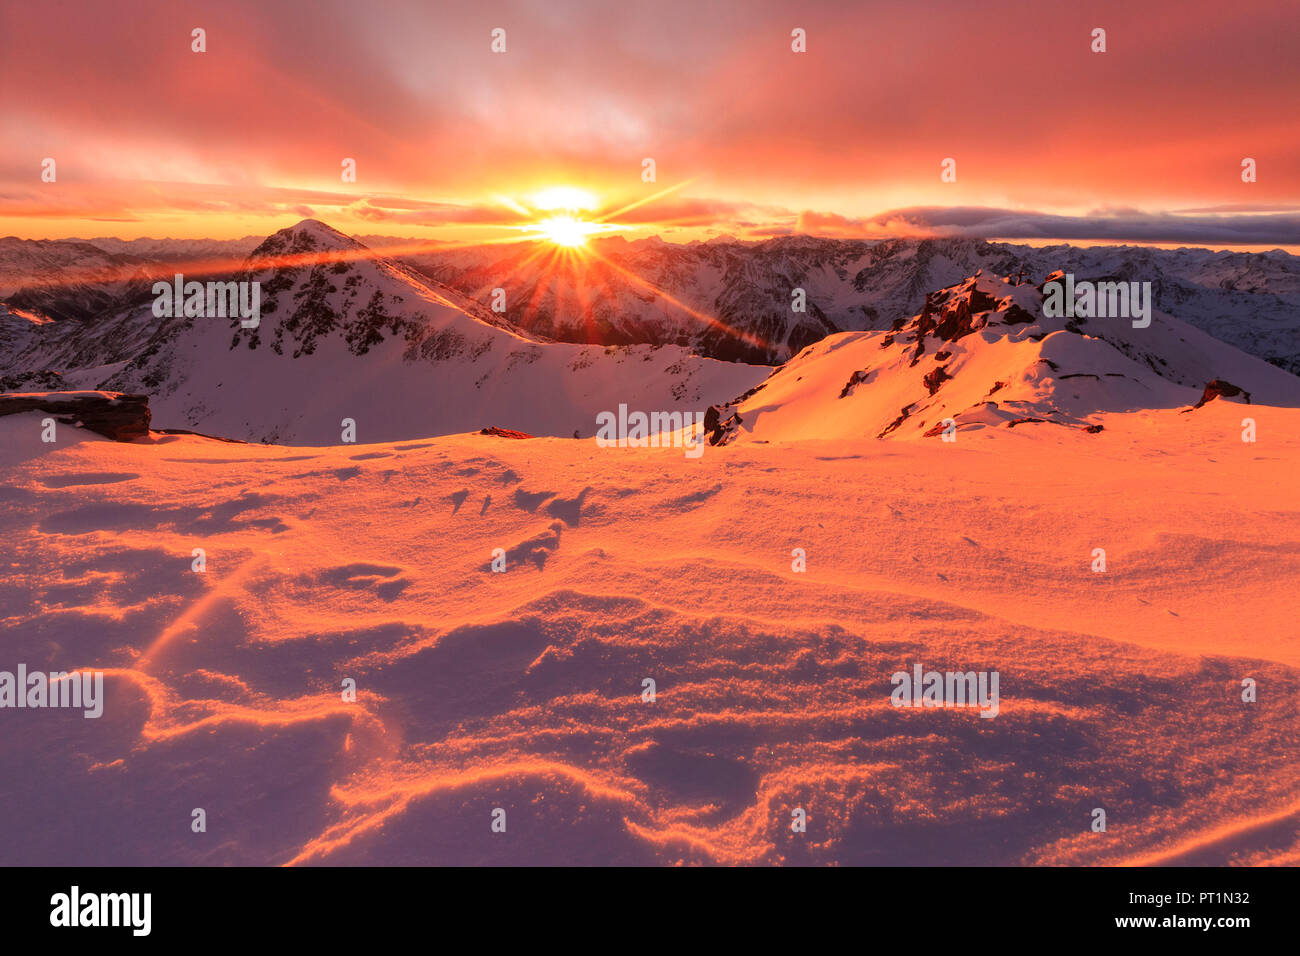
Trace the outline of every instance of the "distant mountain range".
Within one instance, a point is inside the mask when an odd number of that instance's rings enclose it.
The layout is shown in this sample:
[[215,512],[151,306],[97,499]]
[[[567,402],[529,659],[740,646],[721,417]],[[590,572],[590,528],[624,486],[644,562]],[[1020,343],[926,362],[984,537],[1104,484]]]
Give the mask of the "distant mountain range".
[[[653,238],[630,243],[618,238],[593,241],[593,256],[578,271],[573,259],[525,246],[436,250],[404,259],[425,274],[484,302],[494,287],[506,289],[507,317],[518,326],[561,340],[599,343],[672,342],[716,358],[775,364],[833,332],[886,329],[895,319],[920,311],[928,293],[983,271],[1041,282],[1051,271],[1065,270],[1081,279],[1151,281],[1156,308],[1284,369],[1300,374],[1300,259],[1279,250],[1263,253],[1214,252],[1202,249],[1165,250],[1143,247],[1032,247],[965,239],[902,239],[874,242],[793,236],[751,243],[723,239],[677,246]],[[806,293],[806,313],[792,312],[792,291],[800,287]],[[717,326],[686,310],[682,305],[719,321]]]
[[[927,293],[982,271],[1039,280],[1057,268],[1094,281],[1109,278],[1152,282],[1157,308],[1272,364],[1300,374],[1300,259],[1284,252],[1245,253],[1121,246],[1078,247],[1059,245],[1038,248],[972,239],[843,240],[796,236],[749,243],[727,238],[679,245],[652,238],[629,242],[620,237],[595,239],[582,259],[540,242],[471,246],[432,242],[413,254],[410,240],[368,235],[360,240],[375,251],[404,247],[395,257],[422,275],[487,305],[495,289],[505,290],[505,318],[520,330],[559,341],[601,345],[675,344],[712,358],[777,365],[824,336],[837,332],[887,328],[896,317],[918,312]],[[193,260],[243,260],[262,240],[250,237],[234,240],[0,240],[0,300],[13,309],[55,318],[98,318],[150,298],[144,281],[86,282],[52,287],[38,284],[74,266],[82,273],[98,267],[119,274]],[[793,289],[805,290],[806,312],[791,311]]]
[[[371,248],[313,219],[261,241],[83,240],[0,241],[0,391],[96,389],[149,395],[155,428],[187,428],[235,438],[296,444],[338,443],[343,418],[354,419],[361,441],[387,441],[498,426],[534,434],[591,437],[596,414],[625,404],[647,411],[722,409],[744,423],[737,433],[757,435],[783,421],[782,433],[810,434],[793,409],[816,406],[825,417],[811,433],[904,437],[927,432],[946,416],[968,425],[1035,419],[1082,425],[1093,411],[1191,404],[1212,379],[1225,379],[1265,402],[1292,404],[1300,363],[1300,260],[1282,252],[1247,254],[1188,249],[1025,247],[965,240],[841,241],[796,236],[749,244],[727,239],[678,246],[657,240],[600,239],[580,258],[544,244],[409,249],[409,241],[369,237]],[[1151,328],[1136,330],[1120,319],[1065,323],[1042,316],[1040,286],[1057,269],[1084,279],[1150,282],[1157,312]],[[200,279],[257,280],[262,288],[261,326],[244,330],[236,319],[155,317],[152,281],[203,262]],[[952,308],[974,317],[957,340],[918,326]],[[804,290],[806,311],[791,309],[794,290]],[[489,308],[497,289],[504,290],[505,312]],[[780,414],[766,408],[781,392]]]
[[47,319],[30,312],[0,313],[0,341],[4,346],[0,390],[29,391],[89,388],[148,395],[155,428],[187,428],[225,437],[289,444],[338,444],[345,419],[353,420],[358,442],[373,442],[468,431],[494,425],[542,435],[592,437],[597,413],[631,401],[646,410],[697,410],[736,395],[765,377],[771,369],[702,358],[679,346],[614,348],[551,342],[520,329],[477,302],[394,261],[371,256],[364,247],[320,222],[309,220],[274,234],[253,250],[241,271],[218,277],[261,283],[261,324],[246,330],[237,319],[154,316],[151,297],[94,319]]

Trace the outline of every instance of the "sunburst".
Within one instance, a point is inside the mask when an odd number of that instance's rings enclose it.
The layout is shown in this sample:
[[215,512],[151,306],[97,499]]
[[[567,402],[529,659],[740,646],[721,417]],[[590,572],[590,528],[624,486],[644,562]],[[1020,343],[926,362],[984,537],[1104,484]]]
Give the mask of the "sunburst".
[[585,221],[573,215],[561,215],[548,218],[537,223],[535,227],[540,236],[556,245],[568,248],[576,248],[585,246],[590,235],[600,229],[597,224]]

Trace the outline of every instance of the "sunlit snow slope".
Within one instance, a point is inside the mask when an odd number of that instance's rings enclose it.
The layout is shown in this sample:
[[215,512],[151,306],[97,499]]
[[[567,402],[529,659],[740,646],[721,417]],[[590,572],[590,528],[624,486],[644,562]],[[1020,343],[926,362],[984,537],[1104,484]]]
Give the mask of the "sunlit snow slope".
[[290,444],[339,443],[345,418],[355,422],[358,441],[382,441],[467,431],[493,425],[540,435],[593,435],[598,413],[625,403],[633,409],[701,412],[710,404],[727,400],[764,378],[770,369],[701,358],[678,346],[611,348],[551,342],[520,331],[483,305],[379,256],[321,223],[310,219],[274,235],[253,252],[244,280],[261,282],[261,321],[257,329],[243,329],[238,319],[188,318],[166,322],[137,356],[94,387],[149,395],[155,427],[192,429],[225,437]]
[[[1104,432],[1045,426],[959,431],[956,443],[855,440],[713,447],[695,462],[676,449],[597,448],[593,441],[472,436],[314,449],[232,444],[183,435],[119,445],[61,425],[58,444],[41,444],[39,412],[0,419],[3,663],[37,669],[104,668],[108,701],[98,721],[61,711],[6,710],[0,744],[0,854],[7,863],[77,864],[608,863],[1296,863],[1300,798],[1300,660],[1291,587],[1300,576],[1300,520],[1295,481],[1300,412],[1257,405],[1258,442],[1241,442],[1242,405],[1215,401],[1189,415],[1175,409],[1098,415]],[[890,674],[914,666],[1000,672],[1001,712],[893,708]],[[1093,808],[1107,809],[1107,832],[1090,832]],[[1258,681],[1258,702],[1241,702],[1242,679]],[[807,833],[791,832],[792,809],[807,810]],[[192,809],[206,809],[207,833],[191,832]],[[506,833],[490,831],[493,809],[507,811]],[[206,550],[207,572],[192,572],[193,548]],[[1092,571],[1094,548],[1107,549],[1106,573]],[[792,571],[792,549],[806,550],[807,572]],[[489,570],[496,548],[507,553],[506,573]]]
[[726,440],[784,441],[813,438],[929,439],[942,434],[947,419],[952,430],[966,433],[988,427],[1041,423],[1083,428],[1101,423],[1100,413],[1194,406],[1211,380],[1225,380],[1248,393],[1255,404],[1300,407],[1300,378],[1236,349],[1172,317],[1155,312],[1148,327],[1134,327],[1131,318],[1053,318],[1044,315],[1041,289],[983,272],[930,295],[921,314],[897,320],[890,331],[841,333],[811,344],[757,387],[721,409]]

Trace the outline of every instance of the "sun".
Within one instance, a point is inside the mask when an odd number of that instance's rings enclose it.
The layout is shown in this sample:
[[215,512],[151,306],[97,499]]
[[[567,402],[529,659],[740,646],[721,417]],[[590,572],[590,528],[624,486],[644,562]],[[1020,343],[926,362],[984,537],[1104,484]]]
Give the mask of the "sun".
[[532,196],[532,204],[536,209],[548,211],[557,210],[572,212],[579,210],[592,210],[596,208],[597,200],[593,194],[585,190],[569,186],[556,186],[544,190]]
[[585,246],[590,234],[600,228],[594,223],[587,222],[570,215],[563,215],[549,218],[538,223],[536,228],[544,238],[557,245],[570,248]]

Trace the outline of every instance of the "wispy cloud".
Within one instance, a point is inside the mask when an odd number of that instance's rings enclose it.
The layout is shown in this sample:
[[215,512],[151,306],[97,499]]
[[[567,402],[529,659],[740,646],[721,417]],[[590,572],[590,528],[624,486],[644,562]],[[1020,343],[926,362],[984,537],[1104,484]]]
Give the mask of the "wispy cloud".
[[[1187,210],[1176,223],[1128,217],[1167,238],[1183,238],[1188,216],[1230,214],[1234,205],[1293,203],[1300,174],[1300,71],[1277,68],[1300,60],[1292,0],[1149,0],[1098,0],[1087,7],[1006,0],[855,4],[823,0],[721,4],[666,0],[646,7],[575,1],[429,4],[413,0],[254,2],[48,0],[0,7],[0,34],[7,38],[0,130],[0,191],[36,190],[38,197],[0,216],[31,233],[69,217],[134,219],[235,236],[285,222],[301,208],[410,230],[494,224],[500,215],[490,198],[567,182],[628,203],[689,179],[696,199],[639,206],[626,221],[678,229],[796,229],[795,216],[772,210],[820,210],[848,221],[803,219],[843,231],[885,207],[1027,208],[1070,215],[1104,201],[1140,209]],[[1102,23],[1109,33],[1108,53],[1090,53],[1090,30]],[[1242,184],[1238,164],[1246,155],[1258,160],[1259,182]],[[1069,227],[1068,216],[1057,224],[1009,216],[1006,228]],[[58,159],[58,182],[39,181],[43,157]],[[507,53],[490,52],[490,29],[507,30]],[[807,53],[789,49],[793,26],[807,29]],[[956,158],[957,182],[941,184],[938,164]],[[207,29],[207,53],[191,52],[190,30]],[[341,159],[356,159],[357,182],[340,182]],[[642,160],[658,163],[658,184],[641,182]],[[1236,227],[1207,218],[1207,238]],[[1287,235],[1283,220],[1259,235]],[[402,208],[392,196],[427,203]]]
[[1074,216],[983,207],[916,207],[889,211],[867,218],[850,218],[831,213],[805,212],[798,217],[798,231],[825,236],[880,238],[890,236],[944,236],[995,239],[1142,242],[1202,244],[1255,245],[1263,244],[1300,245],[1300,212],[1241,211],[1235,212],[1144,213],[1135,209],[1087,216]]

